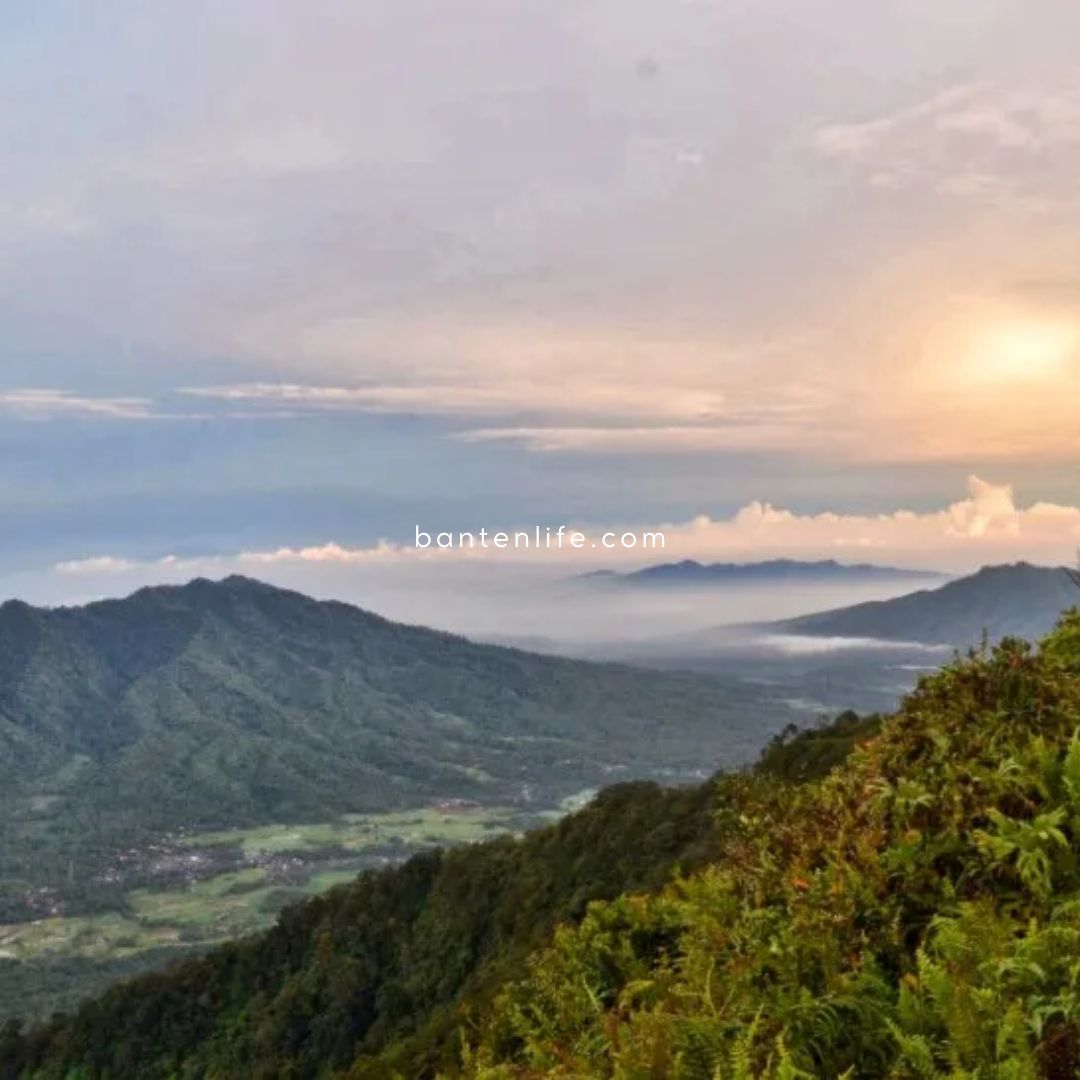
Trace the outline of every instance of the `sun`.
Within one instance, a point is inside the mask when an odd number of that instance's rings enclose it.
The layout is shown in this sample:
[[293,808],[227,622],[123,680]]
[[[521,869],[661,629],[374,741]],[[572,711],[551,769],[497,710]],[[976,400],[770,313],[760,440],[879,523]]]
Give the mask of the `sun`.
[[1062,322],[1017,321],[986,327],[977,334],[968,358],[968,367],[971,375],[984,381],[997,383],[1010,382],[1046,381],[1065,374],[1080,350],[1080,330],[1073,324]]

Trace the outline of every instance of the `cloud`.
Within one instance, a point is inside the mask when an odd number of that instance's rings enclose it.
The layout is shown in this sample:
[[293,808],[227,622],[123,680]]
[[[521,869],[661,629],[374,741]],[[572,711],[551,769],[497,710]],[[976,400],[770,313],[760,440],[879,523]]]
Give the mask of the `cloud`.
[[120,574],[138,569],[142,566],[167,565],[165,561],[159,559],[156,563],[142,564],[134,560],[112,556],[97,556],[86,558],[59,562],[53,568],[58,574],[66,576]]
[[870,650],[879,651],[890,651],[898,649],[931,653],[947,653],[951,651],[949,646],[929,645],[917,642],[891,641],[868,638],[836,637],[821,637],[785,634],[781,635],[763,635],[753,640],[754,644],[773,649],[790,656],[811,656],[838,652]]
[[671,388],[667,393],[642,385],[576,385],[573,396],[567,394],[566,384],[539,377],[531,381],[509,379],[501,382],[446,382],[406,385],[341,386],[258,383],[186,388],[181,393],[201,398],[254,406],[283,405],[310,412],[355,410],[379,413],[457,415],[502,415],[523,410],[624,416],[665,414],[702,419],[718,414],[723,408],[723,396],[706,388]]
[[76,415],[125,420],[146,420],[155,416],[150,400],[142,397],[104,397],[82,396],[61,390],[26,388],[0,392],[0,407],[27,418],[46,419],[61,416]]
[[[429,476],[395,476],[403,496],[451,490],[464,461],[494,473],[489,496],[563,490],[568,505],[583,505],[597,474],[572,479],[559,455],[710,455],[744,499],[778,458],[829,460],[820,481],[805,477],[802,498],[826,497],[840,465],[940,461],[979,471],[1036,460],[1059,478],[1080,452],[1075,411],[1080,382],[1075,366],[1040,386],[1006,380],[996,389],[973,379],[963,336],[937,332],[958,318],[956,294],[1003,295],[1013,280],[1068,275],[1075,264],[1080,89],[1073,71],[1078,9],[1056,0],[1034,20],[1021,4],[954,0],[916,5],[685,3],[462,0],[451,23],[436,0],[384,5],[275,5],[272,18],[249,0],[154,9],[122,0],[107,30],[70,16],[19,23],[0,69],[0,98],[20,103],[0,115],[8,155],[0,185],[0,233],[18,243],[0,273],[3,324],[15,358],[50,357],[48,372],[12,377],[81,389],[99,384],[146,396],[149,386],[193,387],[207,417],[245,419],[350,412],[438,418],[439,423],[355,425],[367,453],[407,438]],[[176,403],[56,393],[48,400],[0,403],[23,416],[176,417]],[[246,437],[216,430],[229,465],[215,481],[241,492],[263,484],[268,454]],[[643,516],[691,481],[668,464],[643,466],[625,512]],[[298,477],[330,432],[291,452],[283,476]],[[695,465],[694,498],[716,496],[708,468]],[[95,463],[67,480],[76,499]]]
[[[648,523],[625,527],[637,532],[660,531],[666,536],[663,548],[646,553],[592,547],[530,550],[465,548],[416,550],[411,544],[383,540],[372,546],[351,547],[337,542],[190,558],[170,556],[141,563],[109,555],[59,563],[54,569],[65,575],[124,575],[136,570],[190,573],[271,571],[275,567],[343,567],[417,562],[437,568],[454,562],[547,563],[554,566],[564,563],[656,562],[690,558],[705,560],[770,558],[782,555],[811,558],[835,556],[848,550],[872,550],[875,558],[901,559],[928,566],[973,567],[989,561],[1023,558],[1047,561],[1070,561],[1080,540],[1080,506],[1037,502],[1025,507],[1018,504],[1012,487],[970,476],[965,498],[928,513],[902,509],[889,513],[866,515],[825,511],[806,515],[762,501],[751,501],[729,517],[717,519],[702,514],[684,522]],[[523,528],[534,523],[477,522],[475,529]],[[603,527],[566,523],[589,536],[596,537]],[[438,522],[423,523],[424,530],[439,531]]]
[[[167,398],[159,399],[137,396],[95,396],[54,389],[19,388],[0,392],[0,409],[29,420],[55,420],[72,417],[82,417],[120,421],[174,421],[276,420],[297,418],[307,414],[299,408],[228,409],[220,408],[204,411],[192,411],[172,408]],[[237,400],[223,395],[221,401]]]
[[[459,424],[450,436],[472,443],[513,441],[538,451],[650,452],[672,450],[776,449],[803,445],[829,415],[829,444],[835,446],[850,435],[850,425],[834,416],[845,395],[843,380],[813,369],[814,357],[806,336],[773,335],[766,341],[736,343],[712,337],[664,334],[661,328],[603,333],[594,329],[546,327],[535,324],[467,329],[454,320],[435,321],[426,331],[402,333],[372,322],[339,324],[293,337],[283,331],[276,348],[292,340],[300,351],[340,365],[352,357],[374,356],[363,365],[370,370],[380,368],[379,355],[393,356],[396,365],[425,373],[427,379],[395,377],[390,365],[358,384],[255,382],[184,388],[182,394],[259,411],[276,405],[305,413],[346,411],[443,416]],[[480,418],[516,422],[461,426]]]
[[635,427],[501,427],[469,429],[458,436],[465,442],[519,442],[531,450],[542,452],[582,452],[635,454],[763,450],[774,451],[801,446],[807,434],[798,426],[750,422],[748,423],[709,426],[701,425],[678,425]]
[[374,546],[350,548],[334,542],[297,548],[285,547],[270,550],[241,552],[233,555],[215,555],[188,557],[169,555],[154,559],[140,561],[108,555],[63,561],[52,567],[57,573],[68,576],[122,575],[137,571],[161,571],[171,575],[225,573],[256,567],[271,567],[277,564],[324,564],[351,565],[401,557],[425,557],[422,552],[381,541]]
[[350,150],[318,125],[286,121],[260,131],[238,126],[232,129],[211,127],[188,140],[174,138],[141,148],[113,166],[119,174],[138,185],[158,185],[167,189],[189,188],[241,181],[269,181],[336,172],[346,168],[350,159]]
[[819,125],[811,134],[811,144],[821,156],[859,168],[870,184],[879,188],[931,187],[942,194],[968,199],[1006,201],[1006,208],[1043,211],[1063,206],[1077,207],[1071,180],[1080,161],[1080,82],[1073,79],[1055,83],[1005,84],[989,81],[952,86],[918,103],[866,120]]
[[705,546],[755,546],[776,550],[814,550],[868,548],[924,559],[938,554],[954,565],[958,558],[970,560],[1017,557],[1070,559],[1080,536],[1080,507],[1038,502],[1026,507],[1017,505],[1012,485],[996,484],[971,475],[968,480],[968,496],[940,510],[922,513],[906,510],[874,515],[842,514],[828,512],[805,516],[761,502],[750,503],[728,521],[715,522],[703,517],[691,525]]
[[271,565],[281,563],[303,563],[352,564],[387,559],[406,555],[414,550],[393,545],[386,541],[381,541],[374,546],[357,548],[344,547],[334,542],[299,548],[284,547],[269,551],[244,552],[235,557],[239,563],[258,565]]
[[[826,558],[967,572],[981,565],[1023,559],[1046,564],[1072,563],[1080,537],[1080,506],[1018,502],[1010,486],[971,477],[965,498],[924,512],[903,509],[872,515],[835,512],[801,513],[760,499],[721,519],[702,515],[689,520],[636,526],[666,533],[665,548],[644,553],[585,549],[483,550],[418,550],[406,541],[359,545],[331,542],[194,556],[137,559],[117,554],[65,561],[34,573],[5,577],[5,588],[36,602],[71,603],[124,594],[142,586],[242,574],[319,597],[348,601],[392,618],[489,638],[538,635],[561,640],[655,638],[730,623],[787,617],[829,607],[898,595],[911,589],[910,582],[878,582],[873,587],[734,591],[722,600],[706,592],[652,594],[643,600],[638,590],[601,590],[603,595],[577,575],[599,566],[626,569],[642,564],[691,558],[707,561],[752,561],[778,557]],[[801,653],[809,645],[795,638],[772,641],[771,646]],[[812,646],[816,649],[871,647],[864,643],[845,640]],[[632,524],[581,526],[593,538],[604,528],[636,529]],[[420,527],[437,531],[439,523],[431,520]]]
[[[1050,304],[1018,285],[959,292],[948,285],[948,275],[919,261],[867,279],[841,318],[827,327],[774,328],[767,334],[683,327],[677,332],[657,321],[611,330],[593,324],[547,325],[531,317],[498,325],[432,312],[416,326],[402,327],[391,318],[341,319],[295,323],[286,315],[263,327],[246,345],[280,366],[288,355],[352,376],[349,381],[265,381],[196,386],[184,393],[259,412],[275,406],[307,413],[345,410],[446,417],[450,436],[474,444],[510,443],[540,453],[649,454],[666,452],[796,454],[847,462],[948,461],[965,465],[1026,459],[1070,461],[1080,449],[1074,403],[1080,392],[1080,357],[1072,346],[1080,316],[1072,297]],[[1033,353],[1056,349],[1040,370],[1030,370]],[[883,315],[899,305],[909,318],[900,322]]]
[[[1024,514],[1016,506],[1012,485],[995,485],[972,475],[968,482],[970,497],[950,507],[948,535],[964,538],[980,538],[998,535],[1011,539],[1021,536]],[[1063,525],[1080,521],[1071,508],[1039,504],[1027,512],[1030,518],[1056,517]]]

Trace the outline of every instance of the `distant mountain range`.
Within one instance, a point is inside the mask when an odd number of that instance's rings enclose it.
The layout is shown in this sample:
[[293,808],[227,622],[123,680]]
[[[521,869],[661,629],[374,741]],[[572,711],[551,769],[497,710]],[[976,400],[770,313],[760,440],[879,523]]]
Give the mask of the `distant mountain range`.
[[720,563],[704,564],[690,559],[677,562],[660,564],[625,573],[609,570],[598,570],[581,576],[586,580],[617,583],[621,585],[657,587],[694,587],[737,584],[801,583],[814,584],[854,584],[888,580],[892,582],[907,580],[914,582],[941,581],[947,576],[934,571],[888,567],[869,564],[844,564],[833,560],[807,561],[779,559],[745,563]]
[[992,642],[1011,635],[1033,641],[1047,634],[1067,608],[1080,604],[1080,592],[1065,569],[1018,564],[988,567],[935,588],[910,592],[894,599],[866,602],[779,620],[719,625],[634,642],[597,645],[586,655],[670,670],[693,670],[757,681],[797,702],[825,713],[846,708],[870,711],[891,709],[927,669],[938,665],[953,650],[980,644],[984,632]]
[[688,774],[748,759],[787,718],[780,704],[770,711],[764,691],[744,682],[561,659],[475,643],[453,635],[395,623],[343,603],[318,601],[241,577],[140,590],[129,598],[47,611],[12,601],[0,606],[0,911],[16,891],[92,879],[121,848],[179,826],[207,828],[328,818],[337,813],[414,806],[449,797],[543,805],[616,776]]
[[778,633],[843,638],[865,638],[945,644],[963,648],[978,643],[985,632],[992,642],[1011,635],[1035,640],[1049,632],[1063,611],[1080,603],[1080,590],[1065,568],[1041,567],[1022,562],[1014,564],[985,567],[976,573],[930,590],[922,590],[894,599],[864,603],[768,624],[769,629]]

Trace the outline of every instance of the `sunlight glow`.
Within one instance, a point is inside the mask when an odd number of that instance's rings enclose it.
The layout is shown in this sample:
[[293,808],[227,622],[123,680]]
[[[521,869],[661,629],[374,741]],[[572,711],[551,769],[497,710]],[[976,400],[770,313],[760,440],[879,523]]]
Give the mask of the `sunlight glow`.
[[972,376],[987,382],[1012,382],[1050,379],[1064,374],[1080,348],[1080,331],[1076,326],[1062,322],[1016,322],[987,328],[977,335],[969,359],[969,371]]

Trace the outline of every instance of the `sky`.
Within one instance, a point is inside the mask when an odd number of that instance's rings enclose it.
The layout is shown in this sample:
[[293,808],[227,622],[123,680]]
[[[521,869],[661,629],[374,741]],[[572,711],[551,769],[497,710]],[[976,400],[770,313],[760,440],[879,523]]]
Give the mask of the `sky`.
[[463,561],[410,552],[413,530],[575,524],[587,529],[663,527],[680,558],[837,557],[963,570],[1013,557],[1060,562],[1080,547],[1080,145],[1079,7],[1070,0],[454,0],[135,3],[8,0],[0,18],[0,592],[51,602],[86,599],[150,581],[238,570],[363,599],[362,580],[417,580]]

